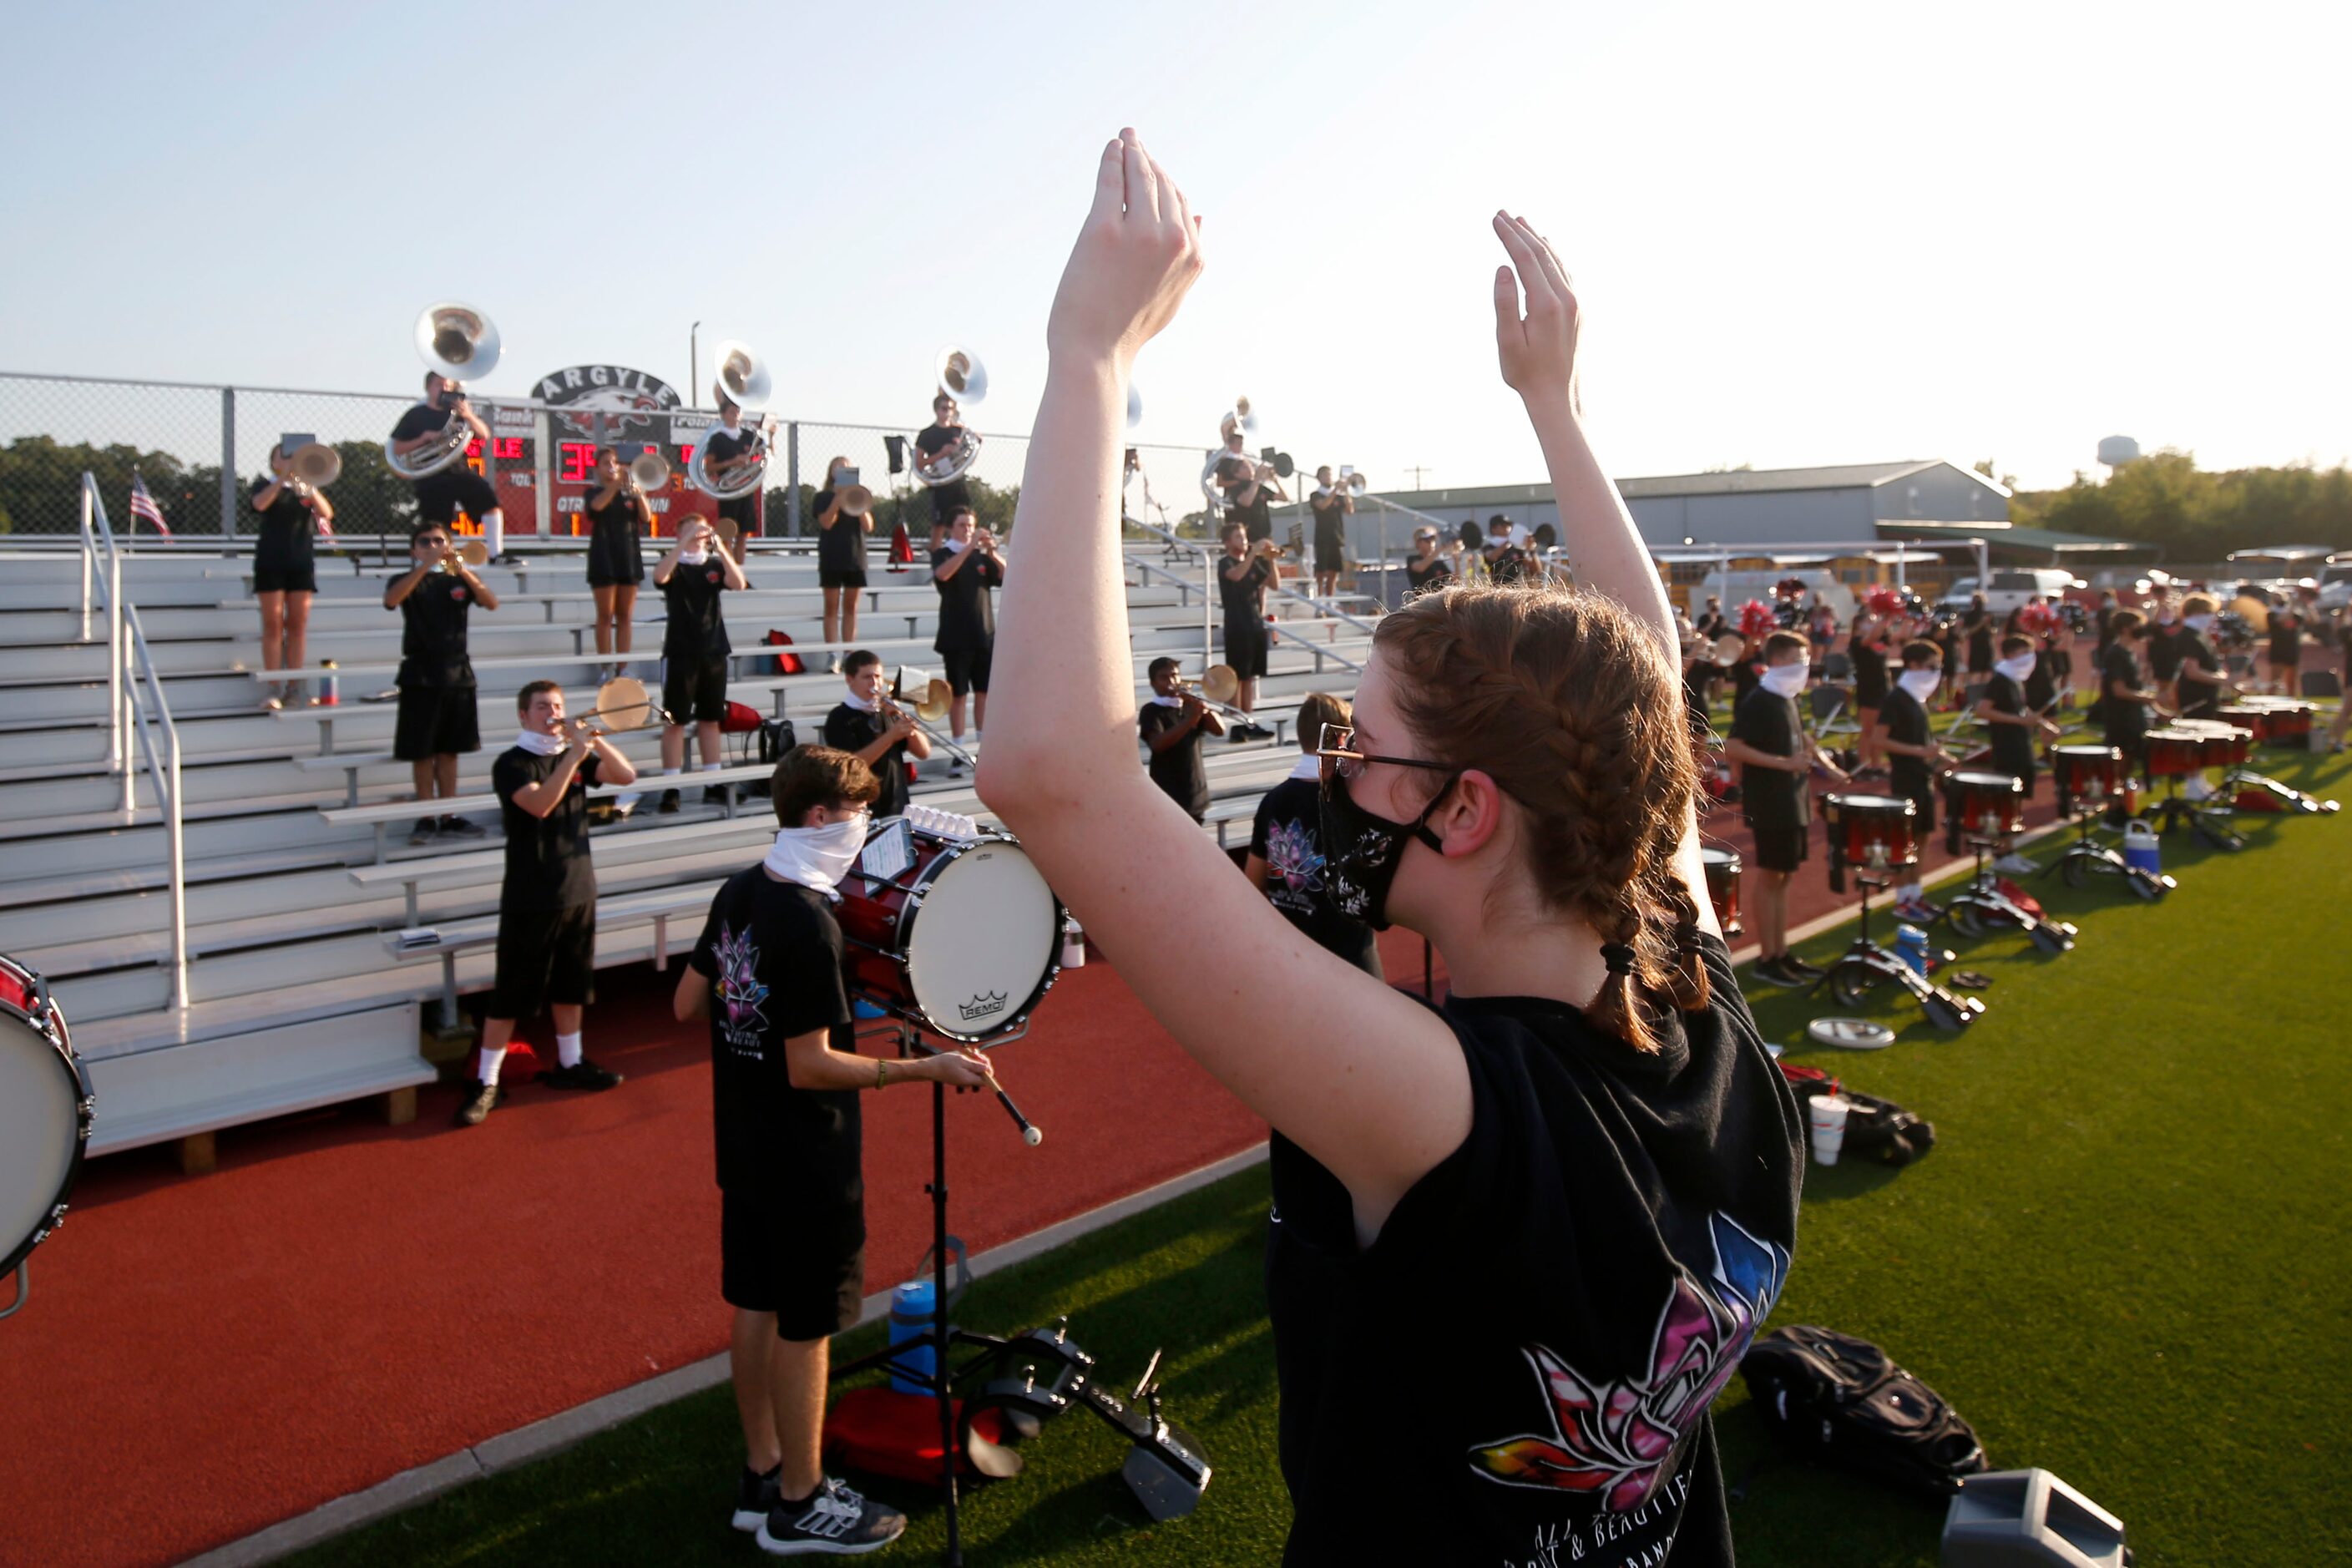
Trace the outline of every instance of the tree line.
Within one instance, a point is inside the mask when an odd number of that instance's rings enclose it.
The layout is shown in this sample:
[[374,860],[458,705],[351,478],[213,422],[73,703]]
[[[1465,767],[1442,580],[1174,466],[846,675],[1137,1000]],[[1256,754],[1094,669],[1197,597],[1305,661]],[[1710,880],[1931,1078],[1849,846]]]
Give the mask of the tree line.
[[2123,539],[2163,546],[2165,560],[2189,564],[2217,562],[2234,551],[2287,544],[2316,544],[2352,551],[2352,471],[2342,466],[2324,469],[2306,465],[2210,471],[2199,469],[2190,452],[2162,449],[2121,465],[2102,483],[2079,471],[2063,489],[2013,492],[2008,511],[2013,525]]

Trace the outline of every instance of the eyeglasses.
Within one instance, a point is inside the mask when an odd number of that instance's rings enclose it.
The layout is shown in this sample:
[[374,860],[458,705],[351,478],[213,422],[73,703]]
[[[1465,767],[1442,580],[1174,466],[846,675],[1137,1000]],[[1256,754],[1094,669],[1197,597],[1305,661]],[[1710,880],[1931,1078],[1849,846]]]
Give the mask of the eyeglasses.
[[1364,753],[1355,749],[1356,732],[1352,727],[1324,724],[1315,754],[1330,765],[1324,770],[1327,778],[1334,776],[1351,780],[1361,777],[1370,763],[1384,763],[1444,772],[1451,771],[1448,764],[1426,760]]

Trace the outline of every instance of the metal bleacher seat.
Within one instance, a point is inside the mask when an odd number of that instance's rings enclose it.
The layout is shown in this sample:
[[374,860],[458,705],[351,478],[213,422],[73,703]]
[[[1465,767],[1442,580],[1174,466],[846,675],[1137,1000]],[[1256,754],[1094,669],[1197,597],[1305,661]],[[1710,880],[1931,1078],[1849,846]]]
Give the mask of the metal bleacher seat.
[[[99,1093],[94,1152],[177,1141],[187,1169],[205,1168],[218,1130],[270,1116],[379,1096],[393,1121],[413,1114],[415,1089],[436,1076],[425,1003],[446,1024],[460,994],[488,983],[504,850],[496,837],[461,848],[383,844],[383,825],[410,819],[408,767],[389,756],[394,706],[366,700],[396,668],[401,621],[379,605],[391,568],[358,554],[348,572],[324,557],[312,616],[312,658],[338,660],[343,701],[265,712],[247,557],[179,545],[119,549],[126,620],[136,620],[140,732],[173,743],[178,787],[134,760],[126,775],[109,756],[113,700],[102,573],[93,636],[80,616],[80,541],[7,540],[0,608],[0,949],[47,973]],[[718,881],[755,857],[772,827],[761,802],[739,802],[731,816],[699,804],[698,785],[751,783],[766,770],[741,764],[676,779],[691,804],[675,817],[640,815],[594,832],[600,886],[598,964],[661,961],[685,944]],[[487,769],[512,720],[510,689],[543,673],[586,684],[605,657],[583,650],[591,605],[575,551],[490,571],[503,607],[475,621],[484,751],[463,760],[458,798],[436,809],[496,819]],[[1296,759],[1286,731],[1307,690],[1350,686],[1369,650],[1369,623],[1326,608],[1284,603],[1256,716],[1278,740],[1211,746],[1206,757],[1220,843]],[[840,679],[822,673],[821,631],[813,558],[803,549],[762,546],[752,561],[753,590],[730,602],[741,697],[810,727],[840,699]],[[1152,545],[1130,563],[1131,652],[1139,706],[1151,658],[1217,656],[1196,595],[1156,568],[1163,552]],[[887,637],[857,639],[890,658],[928,665],[937,600],[919,572],[870,584],[864,611]],[[919,797],[953,811],[984,816],[968,780],[949,776],[943,756],[923,765]],[[669,785],[652,772],[657,735],[648,729],[619,737],[648,794]],[[790,634],[809,672],[782,676],[756,638],[771,626]],[[657,617],[640,617],[632,672],[650,678],[660,644]],[[99,506],[92,549],[117,550]]]

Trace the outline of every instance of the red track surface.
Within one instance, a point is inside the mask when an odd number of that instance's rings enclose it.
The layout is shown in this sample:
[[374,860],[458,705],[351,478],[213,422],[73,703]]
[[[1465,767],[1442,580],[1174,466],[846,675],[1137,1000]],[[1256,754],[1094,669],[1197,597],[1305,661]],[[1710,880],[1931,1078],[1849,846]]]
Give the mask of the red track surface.
[[[593,1051],[631,1080],[607,1096],[569,1097],[530,1085],[530,1058],[509,1061],[517,1096],[476,1131],[449,1129],[454,1090],[426,1089],[415,1124],[389,1130],[348,1109],[225,1132],[216,1174],[183,1180],[163,1149],[98,1161],[85,1171],[68,1225],[35,1257],[32,1304],[0,1328],[0,1562],[62,1564],[169,1563],[723,1348],[728,1314],[717,1295],[717,1194],[711,1173],[707,1045],[667,1016],[671,978],[642,967],[608,973],[587,1028]],[[1026,1152],[989,1098],[950,1102],[951,1225],[976,1250],[1003,1243],[1255,1144],[1265,1129],[1181,1054],[1106,963],[1066,974],[1031,1037],[1006,1051],[1005,1084],[1048,1138]],[[866,1108],[870,1289],[910,1270],[927,1244],[928,1093],[911,1086]],[[1791,926],[1832,909],[1820,843],[1791,887]],[[1381,943],[1391,978],[1417,989],[1423,970],[1420,940],[1394,931]],[[1718,808],[1702,823],[1708,841],[1752,850],[1736,807]],[[2052,814],[2046,781],[2029,821]]]

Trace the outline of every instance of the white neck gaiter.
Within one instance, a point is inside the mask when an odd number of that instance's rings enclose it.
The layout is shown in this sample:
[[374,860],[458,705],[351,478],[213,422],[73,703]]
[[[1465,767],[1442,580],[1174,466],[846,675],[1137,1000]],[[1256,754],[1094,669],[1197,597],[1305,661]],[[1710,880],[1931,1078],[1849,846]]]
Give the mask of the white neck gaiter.
[[845,697],[844,700],[845,705],[857,711],[870,713],[876,711],[877,704],[858,695],[855,690],[851,690]]
[[764,860],[765,867],[779,878],[811,889],[833,901],[839,901],[838,882],[848,874],[863,847],[871,818],[862,813],[845,820],[818,827],[781,829]]
[[1934,695],[1941,683],[1941,672],[1937,669],[1906,670],[1900,676],[1898,685],[1923,705]]
[[1998,661],[1995,666],[1996,672],[2013,680],[2021,682],[2031,675],[2035,664],[2034,656],[2028,654]]
[[1808,665],[1799,662],[1768,668],[1759,679],[1759,685],[1781,697],[1792,699],[1800,695],[1806,688],[1809,673]]
[[516,742],[518,747],[535,755],[543,757],[556,755],[566,749],[566,742],[562,737],[527,729],[519,731]]
[[677,558],[680,564],[689,566],[700,566],[709,560],[708,548],[698,547],[690,551],[681,549]]
[[1303,756],[1287,777],[1292,780],[1319,781],[1321,775],[1322,759],[1311,752]]

